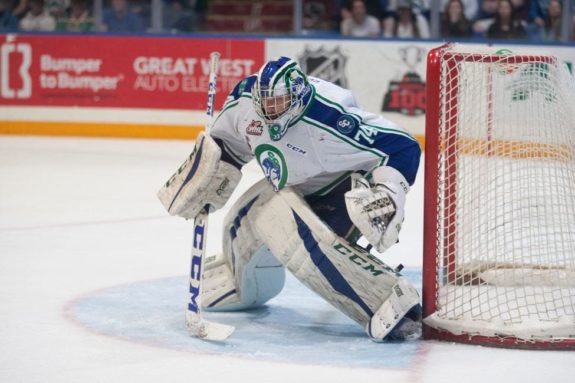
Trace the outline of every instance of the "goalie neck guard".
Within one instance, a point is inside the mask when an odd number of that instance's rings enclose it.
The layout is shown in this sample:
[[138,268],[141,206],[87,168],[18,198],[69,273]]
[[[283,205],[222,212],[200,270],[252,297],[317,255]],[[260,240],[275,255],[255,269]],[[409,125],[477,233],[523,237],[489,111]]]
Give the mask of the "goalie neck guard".
[[287,57],[282,56],[266,63],[259,71],[256,82],[254,86],[253,97],[254,106],[257,113],[268,124],[270,135],[273,140],[279,140],[286,132],[291,121],[298,117],[302,113],[309,98],[311,88],[308,82],[307,77],[302,71],[297,62]]

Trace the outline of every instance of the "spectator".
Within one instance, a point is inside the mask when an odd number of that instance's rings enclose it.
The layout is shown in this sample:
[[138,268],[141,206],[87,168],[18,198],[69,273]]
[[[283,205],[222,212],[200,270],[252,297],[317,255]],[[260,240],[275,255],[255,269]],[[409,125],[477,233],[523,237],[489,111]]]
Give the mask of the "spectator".
[[322,22],[325,18],[326,12],[326,8],[324,3],[313,1],[308,1],[303,3],[302,28],[303,32],[307,34],[312,33],[315,31],[322,29]]
[[383,36],[386,37],[409,38],[429,38],[430,34],[429,25],[424,16],[417,12],[414,12],[410,3],[406,0],[398,0],[397,5],[396,18],[384,19],[384,31]]
[[[44,8],[50,14],[57,19],[58,18],[64,16],[66,11],[70,4],[70,0],[45,0],[44,4]],[[22,19],[30,8],[30,0],[17,0],[17,3],[11,12],[20,20]]]
[[185,9],[185,0],[163,0],[162,17],[162,25],[165,30],[173,32],[180,32],[181,30],[174,25],[181,19]]
[[511,0],[516,16],[521,20],[526,23],[529,15],[529,4],[530,0]]
[[92,30],[94,25],[94,21],[89,12],[88,7],[88,0],[71,0],[70,6],[65,15],[58,20],[56,28],[58,31],[81,32],[88,32]]
[[473,31],[475,36],[480,37],[485,37],[486,33],[490,26],[493,22],[497,10],[498,0],[483,0],[481,4],[481,8],[475,22],[473,24]]
[[464,5],[462,0],[449,0],[445,8],[442,21],[441,28],[442,37],[453,38],[467,38],[472,36],[472,24],[467,18],[464,11]]
[[20,21],[25,15],[29,8],[29,0],[18,0],[17,4],[16,4],[12,10],[12,14]]
[[[551,0],[530,0],[529,7],[528,20],[530,23],[530,29],[535,31],[536,34],[540,36],[542,31],[545,27],[545,23],[548,15],[549,7]],[[575,28],[575,0],[571,0],[570,3],[571,4],[570,8],[571,14],[573,18],[571,22],[572,27]],[[559,0],[561,8],[563,8],[563,0]]]
[[550,0],[531,0],[529,10],[528,21],[534,23],[536,27],[540,28],[544,28],[545,19],[547,15],[547,11],[549,4]]
[[30,9],[22,19],[19,24],[19,28],[24,31],[55,31],[56,22],[54,17],[50,15],[48,11],[44,7],[44,0],[30,0]]
[[174,32],[192,32],[198,30],[201,23],[201,15],[197,9],[197,0],[168,0],[164,7],[163,18],[163,25],[165,29]]
[[138,15],[142,20],[143,26],[144,24],[144,29],[151,25],[151,15],[152,11],[151,10],[152,0],[127,0],[129,5],[128,9],[132,12]]
[[101,28],[102,31],[117,32],[140,32],[144,31],[144,23],[141,16],[131,11],[127,0],[111,0],[111,7],[105,10],[102,19],[103,24]]
[[[387,6],[388,0],[364,0],[365,7],[366,9],[366,13],[375,17],[379,19],[381,17]],[[345,19],[351,17],[352,12],[353,0],[336,0],[336,6],[339,11],[340,17],[340,22]]]
[[45,8],[51,15],[57,19],[61,18],[66,16],[67,11],[70,6],[70,0],[45,0]]
[[496,14],[494,18],[494,22],[490,26],[487,32],[487,37],[491,39],[521,39],[527,37],[527,32],[520,19],[516,15],[511,0],[499,0]]
[[[462,8],[466,19],[469,21],[475,20],[478,16],[480,7],[479,6],[481,0],[461,0]],[[442,0],[440,9],[443,9],[445,14],[448,8],[448,4],[452,2],[449,0]],[[521,1],[523,0],[516,0]]]
[[10,7],[10,0],[0,0],[0,32],[9,32],[17,30],[18,26],[18,20],[12,13]]
[[543,26],[541,35],[543,40],[550,41],[557,41],[561,39],[562,4],[560,0],[550,0],[548,6]]
[[367,14],[365,2],[362,0],[353,0],[351,10],[351,15],[343,20],[341,21],[340,31],[343,36],[364,37],[378,37],[381,33],[380,21],[374,16]]
[[[429,13],[430,5],[431,0],[385,0],[386,4],[384,9],[384,17],[387,15],[396,13],[398,8],[398,4],[403,2],[409,4],[414,14],[415,13],[419,13],[423,15],[427,18]],[[382,0],[380,0],[381,6],[384,6]],[[448,0],[440,0],[446,2]],[[467,1],[474,1],[472,0],[464,0]]]

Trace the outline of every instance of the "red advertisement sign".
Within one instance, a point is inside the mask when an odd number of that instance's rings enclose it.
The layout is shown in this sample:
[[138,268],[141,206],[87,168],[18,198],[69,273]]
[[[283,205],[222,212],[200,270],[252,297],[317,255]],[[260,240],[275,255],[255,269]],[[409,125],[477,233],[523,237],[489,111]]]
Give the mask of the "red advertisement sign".
[[204,110],[206,106],[209,71],[209,59],[211,51],[220,51],[221,57],[219,65],[216,108],[220,108],[226,96],[241,78],[257,71],[264,61],[264,41],[252,39],[196,39],[180,37],[155,37],[36,35],[0,35],[0,105],[21,105],[155,108]]

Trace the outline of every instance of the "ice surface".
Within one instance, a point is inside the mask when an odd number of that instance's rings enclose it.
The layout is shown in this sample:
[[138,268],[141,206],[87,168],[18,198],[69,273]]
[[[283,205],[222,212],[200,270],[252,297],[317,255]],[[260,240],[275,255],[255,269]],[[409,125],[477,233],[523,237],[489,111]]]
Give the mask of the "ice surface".
[[[398,353],[396,347],[384,347],[367,339],[363,330],[354,322],[323,301],[292,277],[288,275],[284,291],[264,307],[243,312],[231,313],[206,313],[206,318],[217,322],[237,326],[234,333],[226,342],[205,342],[181,335],[186,333],[185,324],[182,320],[183,304],[186,298],[187,280],[184,276],[147,281],[105,289],[79,300],[68,309],[68,315],[83,325],[104,334],[146,344],[152,343],[160,347],[191,351],[213,353],[265,361],[288,362],[321,365],[380,368],[408,368],[413,362],[421,342],[410,342],[400,345],[404,352]],[[417,280],[420,274],[417,270],[409,274]],[[353,349],[353,358],[349,357]]]
[[[186,336],[184,321],[185,277],[189,264],[191,222],[167,216],[154,194],[193,148],[189,141],[120,140],[0,136],[0,382],[251,382],[507,382],[572,381],[575,371],[575,352],[550,352],[507,350],[434,342],[374,344],[365,337],[362,329],[289,277],[284,291],[264,308],[244,313],[208,314],[210,319],[237,326],[236,333],[224,344],[209,343]],[[408,277],[419,284],[422,228],[422,173],[408,196],[407,216],[400,243],[382,257],[391,266],[404,263]],[[219,232],[214,228],[222,213],[210,220],[210,251],[217,251]],[[246,173],[243,189],[259,176],[253,166]]]

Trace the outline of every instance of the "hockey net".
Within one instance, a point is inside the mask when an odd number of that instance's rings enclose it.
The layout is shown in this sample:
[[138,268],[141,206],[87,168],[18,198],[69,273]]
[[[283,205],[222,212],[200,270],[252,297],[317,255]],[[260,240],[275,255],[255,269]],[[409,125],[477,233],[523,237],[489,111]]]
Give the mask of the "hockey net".
[[512,347],[562,349],[575,348],[575,82],[566,65],[552,56],[450,44],[430,51],[428,58],[427,83],[424,254],[424,334],[427,338]]

